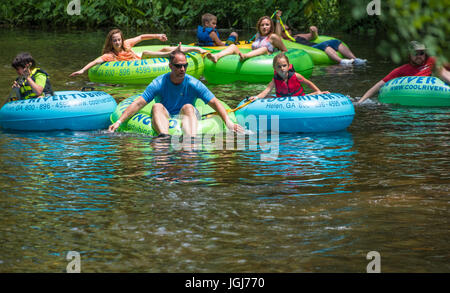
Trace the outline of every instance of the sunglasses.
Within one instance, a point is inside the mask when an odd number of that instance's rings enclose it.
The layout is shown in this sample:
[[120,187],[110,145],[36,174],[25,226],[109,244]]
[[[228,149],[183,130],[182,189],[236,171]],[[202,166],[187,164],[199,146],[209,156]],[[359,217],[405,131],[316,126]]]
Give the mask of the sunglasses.
[[425,55],[425,51],[416,51],[415,54],[415,56],[421,56]]
[[177,69],[181,69],[183,67],[186,69],[188,67],[188,63],[182,64],[177,64],[173,63],[171,64],[177,68]]

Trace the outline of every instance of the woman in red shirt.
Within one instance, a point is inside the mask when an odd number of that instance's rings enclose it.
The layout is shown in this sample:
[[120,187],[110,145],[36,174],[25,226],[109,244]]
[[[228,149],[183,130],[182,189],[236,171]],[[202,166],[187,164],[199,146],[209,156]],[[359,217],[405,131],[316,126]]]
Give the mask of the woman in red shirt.
[[[425,45],[421,44],[416,41],[412,41],[409,46],[410,52],[409,63],[401,66],[395,69],[377,83],[364,94],[358,102],[360,104],[378,92],[381,87],[387,82],[392,79],[399,77],[406,76],[431,76],[432,72],[435,67],[435,58],[431,57],[426,54],[426,49]],[[440,76],[445,82],[450,83],[450,72],[443,67],[438,70]]]

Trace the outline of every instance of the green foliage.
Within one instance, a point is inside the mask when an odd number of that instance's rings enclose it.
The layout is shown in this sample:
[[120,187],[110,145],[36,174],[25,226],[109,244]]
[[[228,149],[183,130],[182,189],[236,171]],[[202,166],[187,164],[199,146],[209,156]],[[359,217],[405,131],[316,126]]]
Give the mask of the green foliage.
[[348,29],[358,25],[365,33],[370,29],[376,29],[385,33],[385,37],[381,40],[377,51],[382,55],[390,57],[396,63],[404,62],[408,55],[408,49],[407,44],[412,40],[416,40],[426,44],[429,54],[433,56],[437,56],[439,63],[447,62],[450,58],[449,53],[449,42],[448,37],[450,33],[450,0],[380,0],[381,14],[372,16],[367,15],[366,9],[368,1],[365,3],[359,0],[352,0],[348,2],[352,7],[353,20],[348,25]]
[[316,25],[322,33],[339,30],[367,35],[372,32],[386,35],[380,43],[379,52],[397,62],[401,61],[407,54],[406,44],[411,40],[424,41],[430,49],[430,54],[438,56],[440,60],[449,60],[448,39],[450,32],[450,0],[380,0],[381,8],[381,15],[368,16],[366,8],[371,0],[254,0],[250,1],[220,0],[81,0],[81,15],[67,15],[67,6],[71,0],[1,0],[0,25],[69,28],[103,28],[119,27],[123,29],[137,29],[156,32],[167,32],[173,29],[195,29],[201,22],[201,15],[207,12],[214,14],[218,17],[218,28],[239,29],[255,29],[256,22],[263,15],[271,15],[277,8],[283,11],[283,21],[299,31],[306,31],[310,25]]
[[300,2],[304,5],[303,9],[306,20],[307,26],[314,25],[320,28],[322,31],[327,30],[332,28],[336,28],[340,18],[339,11],[338,0],[320,1],[316,0],[314,1],[304,1]]
[[338,0],[323,1],[311,0],[294,1],[290,0],[254,0],[250,2],[246,1],[224,0],[92,0],[81,0],[81,15],[67,15],[67,7],[71,0],[2,0],[0,15],[0,23],[4,25],[19,26],[74,27],[85,28],[109,27],[114,26],[132,28],[161,29],[159,30],[195,28],[200,22],[201,15],[207,12],[214,14],[218,17],[218,28],[238,28],[243,29],[254,28],[257,20],[264,15],[270,15],[277,9],[283,10],[286,18],[292,20],[293,25],[297,25],[301,28],[307,27],[309,22],[321,26],[331,27],[330,21],[333,17],[337,18],[336,7]]

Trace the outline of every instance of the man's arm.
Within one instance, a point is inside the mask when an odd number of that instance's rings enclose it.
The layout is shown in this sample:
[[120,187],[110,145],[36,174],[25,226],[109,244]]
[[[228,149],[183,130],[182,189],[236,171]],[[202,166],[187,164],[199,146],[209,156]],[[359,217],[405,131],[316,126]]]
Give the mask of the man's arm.
[[448,84],[450,84],[450,71],[449,71],[444,67],[443,67],[438,70],[438,72],[439,76],[442,80]]
[[128,106],[122,114],[120,118],[114,123],[110,125],[108,131],[113,132],[119,128],[120,124],[125,121],[127,120],[143,107],[148,103],[145,100],[142,96],[140,96],[131,104]]
[[367,99],[371,97],[379,91],[379,89],[386,83],[382,80],[381,80],[378,82],[371,88],[366,92],[358,102],[359,105]]
[[227,111],[224,107],[216,97],[215,97],[209,101],[208,105],[212,107],[219,115],[225,123],[228,129],[229,129],[236,132],[243,133],[244,129],[238,124],[233,123],[229,117]]

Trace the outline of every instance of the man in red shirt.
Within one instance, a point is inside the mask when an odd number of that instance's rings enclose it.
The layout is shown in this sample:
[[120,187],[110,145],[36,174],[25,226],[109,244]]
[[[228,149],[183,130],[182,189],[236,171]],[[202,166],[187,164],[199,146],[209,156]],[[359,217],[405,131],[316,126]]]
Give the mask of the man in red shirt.
[[[431,76],[432,72],[435,67],[435,58],[431,57],[426,54],[426,49],[425,45],[420,43],[416,41],[412,41],[409,46],[410,52],[410,59],[409,63],[401,66],[397,68],[392,71],[386,76],[366,92],[358,102],[360,104],[378,92],[381,87],[387,82],[392,79],[399,77],[406,76]],[[438,70],[441,79],[446,82],[450,84],[450,73],[444,66]]]

